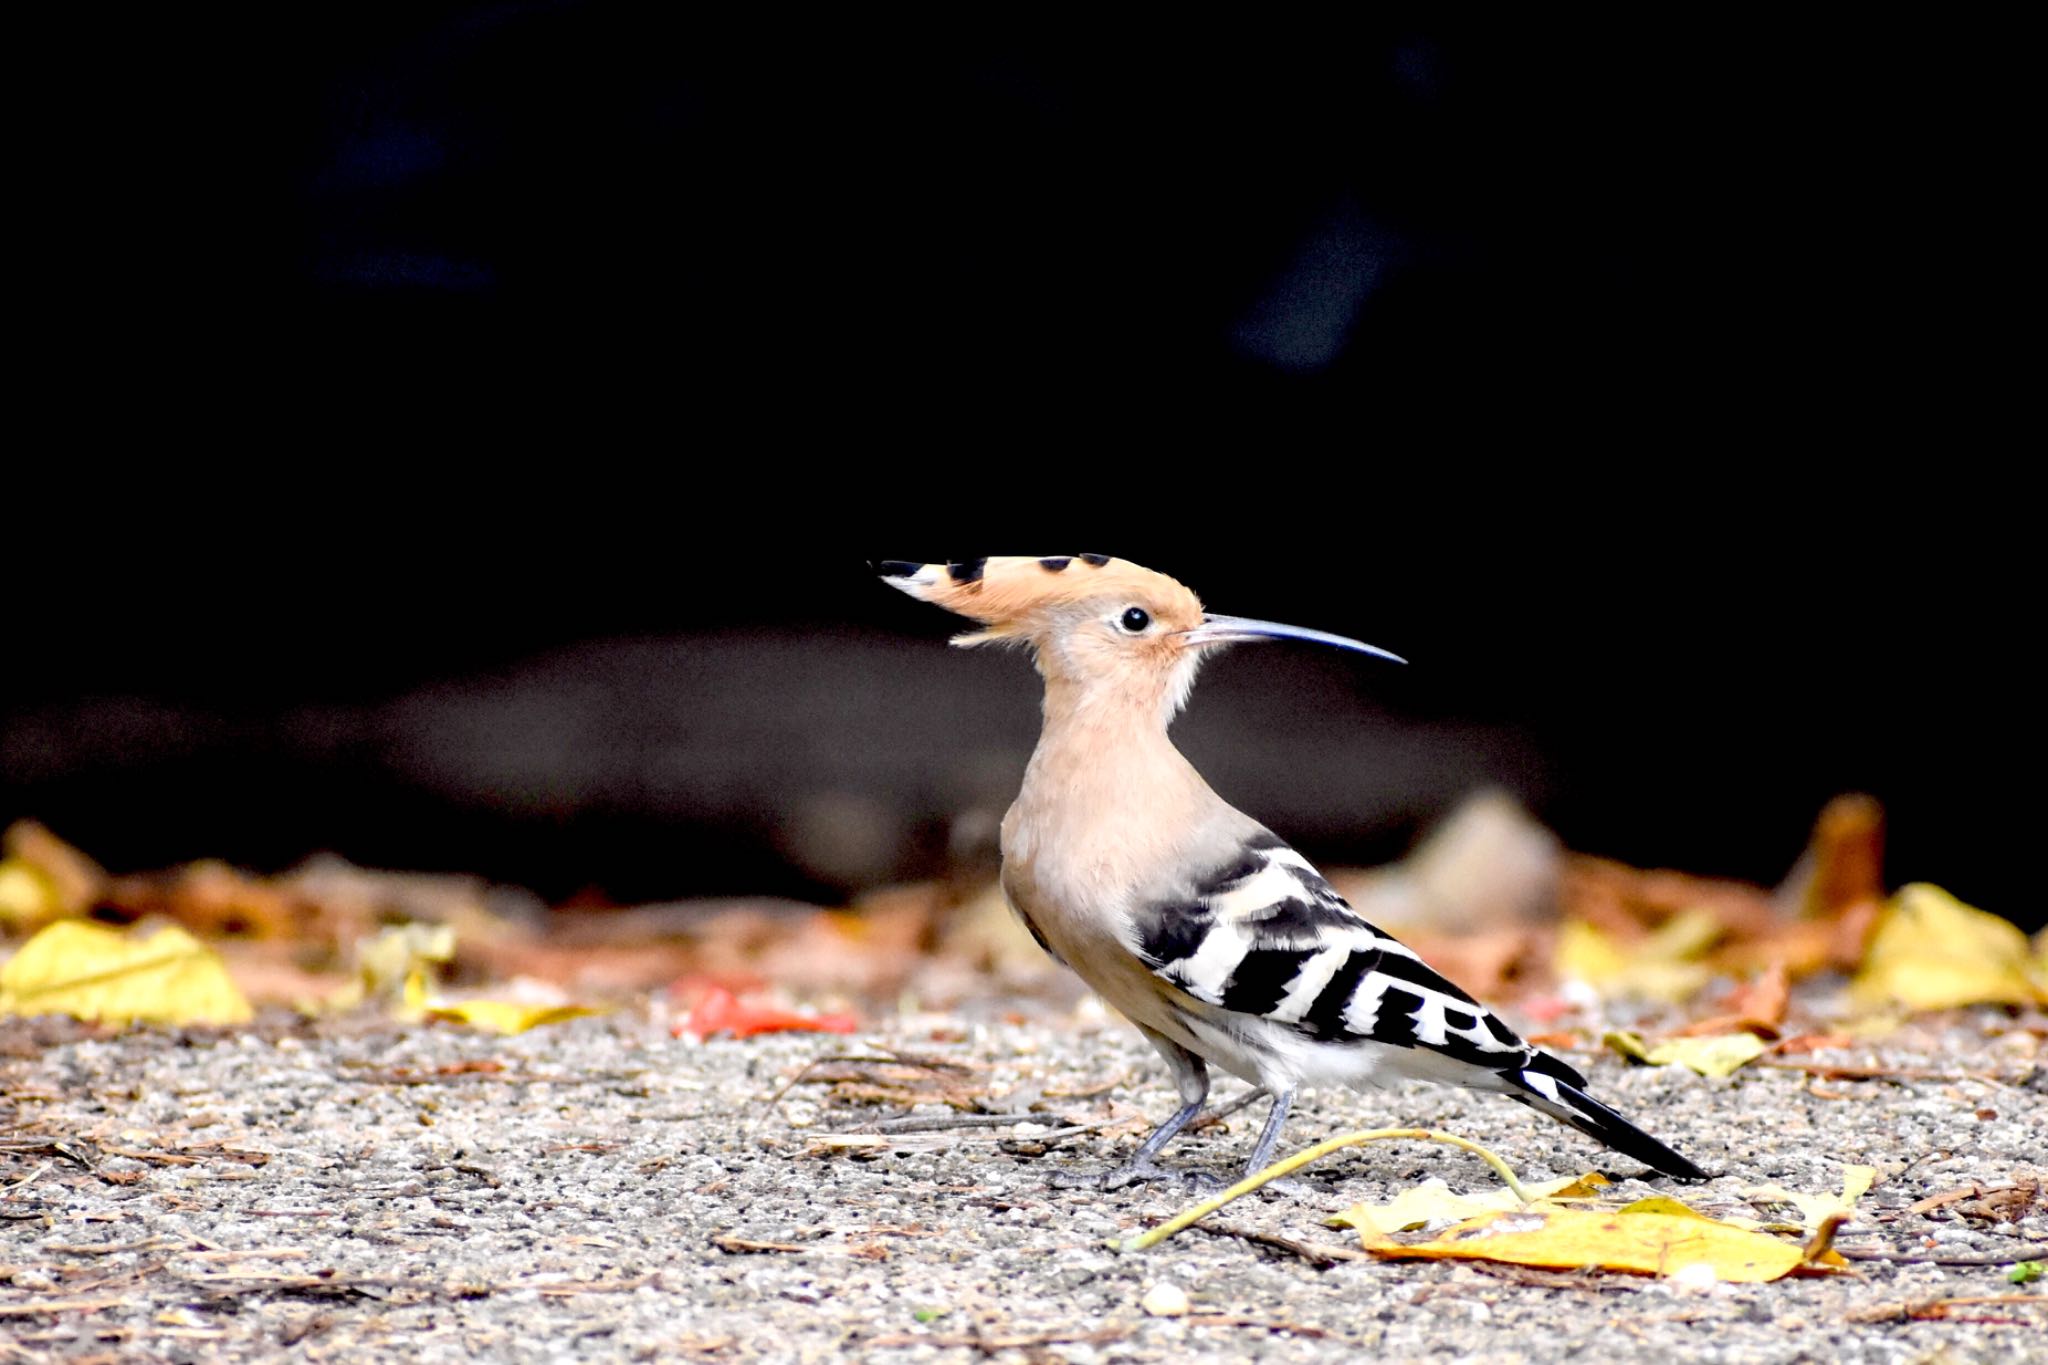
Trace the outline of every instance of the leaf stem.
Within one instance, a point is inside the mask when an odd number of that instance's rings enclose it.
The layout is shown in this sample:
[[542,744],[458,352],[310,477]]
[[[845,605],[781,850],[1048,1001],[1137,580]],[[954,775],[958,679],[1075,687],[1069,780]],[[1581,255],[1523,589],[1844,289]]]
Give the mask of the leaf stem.
[[1169,1221],[1134,1238],[1109,1240],[1109,1249],[1120,1252],[1148,1250],[1229,1203],[1338,1150],[1370,1142],[1397,1140],[1427,1140],[1453,1145],[1477,1155],[1489,1165],[1525,1206],[1534,1199],[1501,1158],[1469,1139],[1436,1130],[1405,1128],[1370,1130],[1340,1135],[1312,1146],[1252,1174],[1236,1184],[1187,1209]]

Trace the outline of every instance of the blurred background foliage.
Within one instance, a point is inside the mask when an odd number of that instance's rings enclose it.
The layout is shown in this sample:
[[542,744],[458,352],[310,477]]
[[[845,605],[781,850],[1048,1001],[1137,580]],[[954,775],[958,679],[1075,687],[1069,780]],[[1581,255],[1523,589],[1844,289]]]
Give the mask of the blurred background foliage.
[[980,860],[1035,731],[1034,683],[1021,659],[944,653],[948,622],[874,583],[866,559],[1109,551],[1180,576],[1217,608],[1356,634],[1415,660],[1402,670],[1274,649],[1217,663],[1179,733],[1220,790],[1327,860],[1391,858],[1469,789],[1512,790],[1579,850],[1774,883],[1829,795],[1865,789],[1889,808],[1889,881],[1936,879],[1972,903],[2040,923],[2030,824],[2036,700],[2023,659],[2038,571],[2010,468],[2019,369],[2009,338],[2035,273],[2022,259],[2018,45],[1996,31],[1806,18],[1401,18],[1340,32],[1269,19],[1214,32],[977,34],[853,25],[746,32],[591,3],[398,7],[314,5],[210,31],[168,14],[122,34],[52,29],[25,162],[24,400],[37,435],[10,462],[14,597],[0,699],[0,819],[33,815],[117,870],[211,854],[274,869],[326,847],[364,864],[475,871],[560,901],[765,891],[827,898]]

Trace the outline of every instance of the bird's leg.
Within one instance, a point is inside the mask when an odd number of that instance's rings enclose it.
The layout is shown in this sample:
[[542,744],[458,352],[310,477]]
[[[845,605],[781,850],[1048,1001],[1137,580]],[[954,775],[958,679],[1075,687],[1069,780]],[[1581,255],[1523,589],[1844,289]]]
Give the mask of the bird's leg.
[[1150,1134],[1128,1163],[1094,1181],[1103,1189],[1116,1189],[1139,1181],[1167,1178],[1215,1181],[1215,1177],[1199,1173],[1176,1173],[1158,1165],[1154,1159],[1201,1111],[1210,1090],[1206,1064],[1200,1056],[1148,1028],[1140,1030],[1167,1061],[1182,1100],[1182,1105]]
[[[1291,1089],[1273,1092],[1273,1102],[1266,1121],[1245,1170],[1245,1175],[1248,1179],[1271,1163],[1273,1152],[1291,1107],[1295,1092]],[[1264,1188],[1274,1192],[1298,1197],[1314,1191],[1304,1182],[1292,1176],[1268,1182]]]
[[1275,1091],[1266,1122],[1247,1165],[1245,1175],[1249,1177],[1268,1165],[1294,1098],[1294,1090]]

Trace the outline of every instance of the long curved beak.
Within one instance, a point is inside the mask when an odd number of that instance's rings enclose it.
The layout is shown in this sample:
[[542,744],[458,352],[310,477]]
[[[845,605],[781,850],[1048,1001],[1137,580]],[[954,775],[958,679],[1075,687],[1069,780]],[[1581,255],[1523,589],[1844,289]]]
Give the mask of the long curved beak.
[[1198,646],[1268,640],[1294,640],[1323,645],[1365,654],[1403,664],[1408,662],[1396,654],[1351,638],[1321,631],[1261,620],[1213,614],[1206,614],[1200,626],[1181,633],[1180,637],[1186,644]]

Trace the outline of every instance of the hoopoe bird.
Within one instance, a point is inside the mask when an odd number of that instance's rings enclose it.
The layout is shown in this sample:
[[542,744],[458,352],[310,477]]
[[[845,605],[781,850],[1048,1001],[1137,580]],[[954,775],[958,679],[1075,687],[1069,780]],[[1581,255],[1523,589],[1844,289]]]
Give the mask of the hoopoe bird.
[[1299,1087],[1332,1083],[1366,1090],[1412,1077],[1502,1093],[1672,1177],[1707,1179],[1700,1168],[1585,1093],[1586,1080],[1567,1063],[1531,1045],[1408,948],[1358,915],[1299,852],[1216,794],[1170,741],[1167,728],[1187,699],[1200,662],[1219,647],[1238,642],[1296,639],[1403,662],[1363,642],[1314,630],[1208,613],[1193,592],[1170,577],[1106,555],[989,558],[939,564],[886,561],[873,566],[893,586],[980,624],[954,644],[1013,643],[1031,648],[1044,683],[1043,728],[1017,797],[1001,825],[1002,889],[1036,942],[1131,1022],[1167,1062],[1182,1102],[1106,1185],[1166,1175],[1154,1159],[1203,1108],[1212,1064],[1268,1092],[1272,1104],[1246,1172],[1267,1166]]

